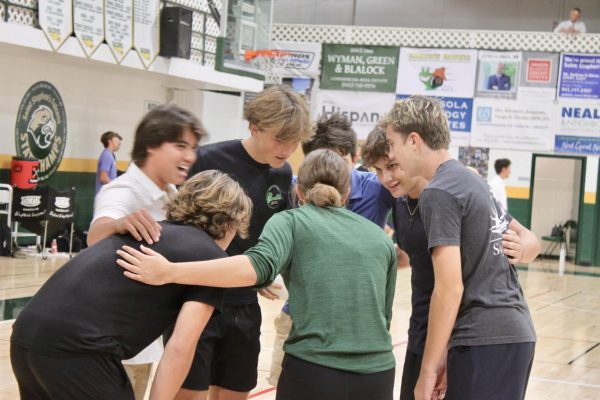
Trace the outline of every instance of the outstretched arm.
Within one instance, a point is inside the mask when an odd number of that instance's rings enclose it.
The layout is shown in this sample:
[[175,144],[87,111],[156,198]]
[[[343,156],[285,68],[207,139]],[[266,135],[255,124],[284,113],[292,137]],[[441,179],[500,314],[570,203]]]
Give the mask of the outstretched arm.
[[99,241],[113,234],[123,234],[128,233],[139,241],[143,240],[150,244],[158,241],[160,237],[161,227],[154,219],[147,210],[142,209],[120,218],[116,219],[109,217],[100,217],[93,222],[89,229],[87,241],[90,246]]
[[255,286],[257,279],[256,272],[248,257],[243,255],[205,261],[177,263],[172,263],[155,251],[142,245],[140,248],[142,252],[128,246],[123,246],[123,250],[117,250],[117,254],[123,258],[117,260],[118,265],[127,270],[123,273],[129,278],[149,285],[160,285],[171,283],[229,288],[234,287],[240,287]]

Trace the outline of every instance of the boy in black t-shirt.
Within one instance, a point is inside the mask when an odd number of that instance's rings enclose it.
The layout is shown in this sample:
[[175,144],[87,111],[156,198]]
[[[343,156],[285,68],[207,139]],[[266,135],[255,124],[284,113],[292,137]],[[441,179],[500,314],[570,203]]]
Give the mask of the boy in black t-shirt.
[[[173,398],[179,389],[192,361],[198,338],[214,310],[222,308],[223,294],[221,289],[197,286],[175,285],[152,286],[141,285],[126,278],[116,264],[116,250],[125,245],[137,247],[139,243],[129,235],[111,235],[85,250],[68,262],[47,281],[20,314],[14,324],[11,339],[11,360],[22,400],[45,399],[134,399],[134,394],[121,361],[135,355],[163,333],[165,329],[175,324],[174,332],[161,359],[152,388],[152,396],[159,398]],[[236,234],[246,236],[252,207],[250,200],[235,181],[219,171],[205,171],[187,181],[167,206],[167,221],[160,223],[162,227],[161,240],[151,247],[181,261],[205,260],[226,257],[225,249]]]
[[[434,274],[432,261],[429,251],[426,234],[419,210],[419,198],[428,181],[419,176],[408,177],[399,167],[397,162],[388,160],[389,148],[385,131],[377,127],[369,135],[363,149],[364,164],[375,169],[380,181],[397,199],[392,211],[395,240],[400,252],[399,259],[407,260],[402,264],[411,264],[411,302],[412,308],[408,333],[408,341],[402,376],[400,400],[413,400],[415,387],[421,367],[427,334],[429,307],[434,286]],[[503,251],[513,264],[530,262],[536,257],[539,250],[539,243],[536,237],[513,218],[508,229],[503,236]]]
[[[242,140],[232,140],[198,147],[196,163],[192,166],[191,174],[211,168],[222,171],[237,181],[244,189],[253,202],[253,212],[247,238],[235,237],[226,251],[231,256],[240,254],[256,244],[266,222],[274,214],[287,208],[288,193],[293,173],[287,160],[302,141],[312,137],[312,129],[308,109],[302,98],[290,88],[282,86],[274,86],[260,93],[247,105],[243,115],[249,123],[250,137]],[[224,311],[220,314],[213,316],[207,325],[198,344],[195,359],[179,394],[186,398],[205,399],[210,388],[210,399],[229,400],[245,399],[257,383],[258,356],[260,351],[260,327],[262,319],[255,289],[249,288],[226,289],[224,300]]]
[[[447,367],[448,388],[446,398],[452,400],[486,399],[490,400],[523,399],[533,359],[536,336],[532,321],[514,268],[503,250],[503,235],[514,221],[493,196],[487,182],[450,158],[448,151],[450,137],[446,115],[438,101],[422,96],[414,96],[409,99],[398,101],[382,121],[390,147],[390,161],[398,163],[402,171],[409,177],[420,176],[430,181],[420,196],[419,207],[431,255],[435,279],[431,300],[426,343],[415,393],[416,400],[426,400],[441,394],[443,378]],[[537,239],[524,258],[534,257],[540,251]]]

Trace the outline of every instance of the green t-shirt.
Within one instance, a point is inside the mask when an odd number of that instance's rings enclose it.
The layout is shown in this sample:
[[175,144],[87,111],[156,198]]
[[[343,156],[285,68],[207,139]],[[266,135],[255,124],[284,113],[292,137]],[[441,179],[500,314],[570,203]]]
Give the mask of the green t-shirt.
[[391,239],[376,225],[364,218],[344,208],[323,208],[308,205],[274,215],[265,226],[257,245],[246,252],[257,274],[256,286],[266,286],[280,273],[289,291],[289,309],[293,324],[290,334],[284,346],[285,352],[306,361],[332,368],[360,373],[375,373],[393,368],[395,364],[389,331],[397,270],[396,254]]

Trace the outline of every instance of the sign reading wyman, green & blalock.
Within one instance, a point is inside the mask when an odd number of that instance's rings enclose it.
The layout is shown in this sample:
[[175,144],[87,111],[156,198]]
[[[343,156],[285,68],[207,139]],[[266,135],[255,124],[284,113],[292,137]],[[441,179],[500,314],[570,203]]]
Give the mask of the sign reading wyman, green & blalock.
[[394,93],[396,86],[398,66],[399,48],[392,46],[371,46],[355,45],[323,44],[322,73],[320,85],[320,89],[331,90],[366,91],[371,92],[385,92]]

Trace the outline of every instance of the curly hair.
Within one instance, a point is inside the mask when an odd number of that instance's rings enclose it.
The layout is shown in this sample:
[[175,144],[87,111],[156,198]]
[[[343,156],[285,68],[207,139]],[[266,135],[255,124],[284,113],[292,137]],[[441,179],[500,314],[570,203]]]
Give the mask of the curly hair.
[[235,228],[239,236],[243,238],[247,237],[252,209],[252,202],[238,183],[226,174],[216,170],[206,170],[195,175],[189,179],[179,188],[178,193],[167,203],[167,220],[196,226],[204,230],[215,240],[222,239],[229,229]]
[[390,150],[385,131],[381,127],[376,127],[370,132],[362,149],[362,153],[363,165],[368,168],[375,164],[381,158],[387,158]]
[[323,115],[317,122],[315,126],[315,134],[310,140],[302,144],[302,148],[305,155],[307,155],[311,152],[318,149],[329,149],[337,152],[344,157],[349,154],[354,157],[357,151],[357,135],[353,128],[349,119],[340,113],[335,112],[329,116]]

